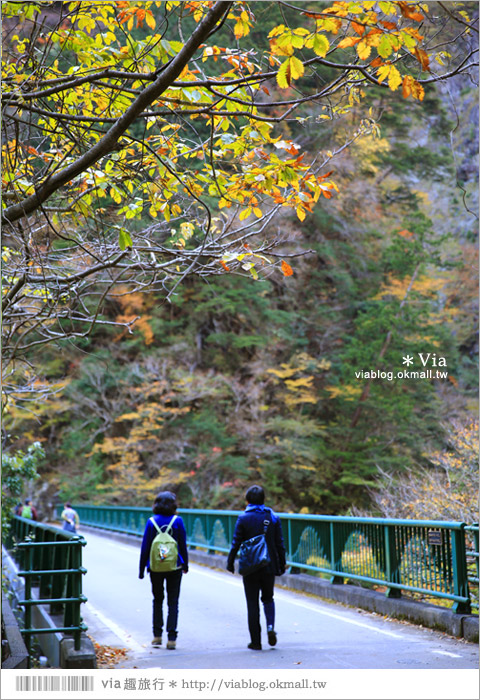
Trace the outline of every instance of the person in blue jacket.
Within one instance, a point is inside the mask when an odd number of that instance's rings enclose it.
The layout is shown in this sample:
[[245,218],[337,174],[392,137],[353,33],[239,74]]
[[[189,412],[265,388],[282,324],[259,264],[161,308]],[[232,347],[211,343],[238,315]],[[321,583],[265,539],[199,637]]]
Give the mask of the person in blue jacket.
[[[163,614],[164,588],[166,586],[168,613],[166,622],[167,642],[166,649],[176,649],[176,644],[180,587],[183,574],[188,572],[188,554],[186,542],[186,531],[182,518],[177,516],[173,522],[170,535],[177,541],[178,550],[177,567],[174,571],[162,572],[151,572],[149,566],[149,558],[151,545],[158,531],[149,519],[146,525],[141,546],[139,578],[143,580],[145,568],[150,574],[153,598],[153,635],[152,646],[159,647],[162,643],[162,635],[164,623]],[[154,519],[159,527],[169,524],[177,510],[176,494],[166,491],[157,494],[153,507]]]
[[235,528],[232,543],[227,562],[227,570],[234,574],[234,561],[239,548],[244,541],[264,532],[265,523],[268,522],[265,537],[270,560],[270,564],[253,573],[243,576],[243,582],[247,605],[248,623],[251,641],[248,645],[249,649],[262,650],[259,599],[260,593],[266,620],[268,641],[271,647],[277,643],[277,635],[275,631],[275,616],[274,589],[275,575],[279,576],[285,573],[286,563],[285,547],[280,519],[272,510],[264,505],[265,495],[263,488],[257,485],[252,485],[246,493],[247,506],[245,512],[238,517]]

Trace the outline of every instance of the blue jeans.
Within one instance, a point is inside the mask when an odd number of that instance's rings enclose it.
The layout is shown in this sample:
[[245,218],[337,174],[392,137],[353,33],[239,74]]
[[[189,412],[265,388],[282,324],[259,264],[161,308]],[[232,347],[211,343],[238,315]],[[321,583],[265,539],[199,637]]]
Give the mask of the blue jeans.
[[248,625],[252,644],[261,644],[260,610],[259,603],[259,596],[261,591],[261,600],[263,604],[267,627],[274,626],[275,621],[274,586],[275,576],[267,567],[252,574],[243,577],[243,581],[247,605]]
[[177,637],[178,607],[179,598],[182,575],[182,569],[178,569],[170,572],[150,572],[153,598],[153,633],[154,637],[161,637],[164,625],[163,614],[164,588],[164,581],[166,586],[168,612],[167,616],[166,629],[169,640],[174,641]]

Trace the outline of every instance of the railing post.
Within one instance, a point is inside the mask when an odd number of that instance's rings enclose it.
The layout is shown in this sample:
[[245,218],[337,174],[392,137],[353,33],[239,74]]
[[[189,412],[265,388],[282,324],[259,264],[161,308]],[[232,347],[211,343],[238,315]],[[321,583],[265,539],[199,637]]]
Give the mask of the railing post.
[[[62,598],[63,596],[65,585],[65,580],[63,574],[52,573],[51,580],[52,578],[51,596],[53,599],[58,598]],[[65,566],[65,561],[64,552],[62,547],[54,547],[52,555],[52,570],[67,568]],[[63,610],[62,603],[51,603],[50,607],[50,611],[52,614],[59,613]]]
[[[452,537],[452,556],[454,587],[454,594],[458,596],[469,598],[468,579],[466,560],[465,533],[465,525],[463,522],[460,528],[451,531]],[[471,608],[470,599],[467,601],[456,601],[452,608],[454,612],[461,614],[471,614]]]
[[[23,565],[24,570],[30,572],[33,568],[33,547],[26,547]],[[24,589],[25,595],[25,600],[28,601],[32,600],[32,576],[26,576],[25,579]],[[32,629],[32,609],[31,605],[26,605],[24,615],[24,625],[25,629]],[[28,668],[31,668],[31,647],[32,637],[30,633],[25,635],[25,643],[28,654]]]
[[[293,561],[292,560],[294,554],[293,545],[292,526],[292,522],[290,518],[287,521],[287,539],[288,543],[287,560]],[[298,567],[290,566],[288,573],[293,574],[298,574],[302,572]]]
[[[214,544],[212,541],[214,537],[214,519],[213,521],[214,516],[205,515],[205,535],[207,543],[207,554],[215,554],[215,549]],[[211,524],[210,533],[208,528]]]
[[479,571],[480,567],[479,556],[479,528],[478,524],[473,524],[475,525],[465,527],[465,534],[467,530],[472,533],[473,539],[473,550],[467,550],[467,557],[472,557],[475,561],[475,575],[470,576],[467,578],[478,586],[479,580]]
[[[388,583],[400,583],[399,561],[397,553],[395,538],[395,526],[385,525],[384,533],[385,551],[386,579]],[[387,586],[386,598],[401,598],[401,589]]]
[[[29,669],[32,644],[32,636],[49,633],[62,632],[73,635],[75,650],[80,650],[82,631],[88,629],[81,618],[80,609],[81,603],[87,600],[82,593],[82,575],[87,571],[82,565],[81,549],[86,543],[83,537],[70,535],[58,529],[32,522],[25,523],[19,518],[15,524],[19,530],[30,533],[23,542],[18,543],[17,561],[21,563],[18,575],[25,578],[24,599],[18,602],[24,609],[24,623],[22,632],[29,655]],[[42,606],[50,603],[50,613],[64,609],[63,626],[42,628],[32,625],[32,606]],[[32,591],[39,579],[38,597],[33,597]]]
[[82,597],[82,584],[81,561],[81,543],[79,539],[76,543],[72,543],[72,568],[77,569],[77,573],[72,574],[72,596],[75,600],[75,602],[71,603],[72,611],[72,625],[78,628],[74,633],[74,647],[76,651],[80,650],[81,638],[81,631],[80,626],[81,622],[80,609]]
[[[335,535],[335,523],[330,521],[330,534],[331,556],[331,567],[332,571],[342,571],[342,566],[341,561],[342,557],[343,543],[341,546]],[[344,578],[341,576],[334,575],[330,579],[330,583],[337,584],[344,583]]]

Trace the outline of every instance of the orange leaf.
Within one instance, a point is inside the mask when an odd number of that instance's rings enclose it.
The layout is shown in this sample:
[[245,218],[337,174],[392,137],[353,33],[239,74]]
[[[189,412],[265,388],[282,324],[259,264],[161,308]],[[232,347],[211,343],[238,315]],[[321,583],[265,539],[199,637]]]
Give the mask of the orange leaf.
[[397,27],[397,25],[395,23],[387,21],[381,21],[380,24],[386,28],[388,30],[396,29]]
[[413,79],[412,76],[405,76],[403,80],[402,89],[402,94],[405,99],[410,95],[412,90],[411,89],[412,85],[411,84]]
[[411,4],[404,1],[399,1],[398,4],[400,8],[402,15],[407,18],[415,21],[420,22],[424,19],[424,16],[420,13],[416,11],[415,7],[412,7]]
[[346,37],[346,38],[340,41],[337,47],[338,48],[345,48],[356,45],[360,40],[360,37]]
[[415,48],[413,52],[417,59],[420,63],[422,67],[422,70],[430,72],[430,60],[428,55],[425,51],[421,49]]
[[354,21],[352,21],[352,28],[357,34],[361,35],[364,33],[365,29],[366,28],[362,25]]
[[403,78],[402,92],[404,99],[411,95],[413,99],[423,100],[425,92],[423,86],[410,75],[408,75]]
[[220,263],[224,269],[226,271],[230,271],[230,269],[222,259],[220,262]]
[[281,262],[281,269],[285,277],[286,276],[292,276],[293,274],[293,270],[290,265],[283,260]]

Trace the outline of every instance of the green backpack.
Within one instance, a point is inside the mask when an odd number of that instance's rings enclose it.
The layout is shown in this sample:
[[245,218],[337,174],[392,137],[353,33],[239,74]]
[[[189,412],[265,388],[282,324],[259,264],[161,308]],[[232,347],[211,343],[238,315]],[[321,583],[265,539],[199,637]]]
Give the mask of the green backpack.
[[177,569],[178,551],[178,547],[177,542],[170,534],[173,523],[177,517],[175,514],[169,524],[159,527],[152,516],[150,520],[158,532],[151,545],[150,554],[150,571],[155,572],[169,572]]

